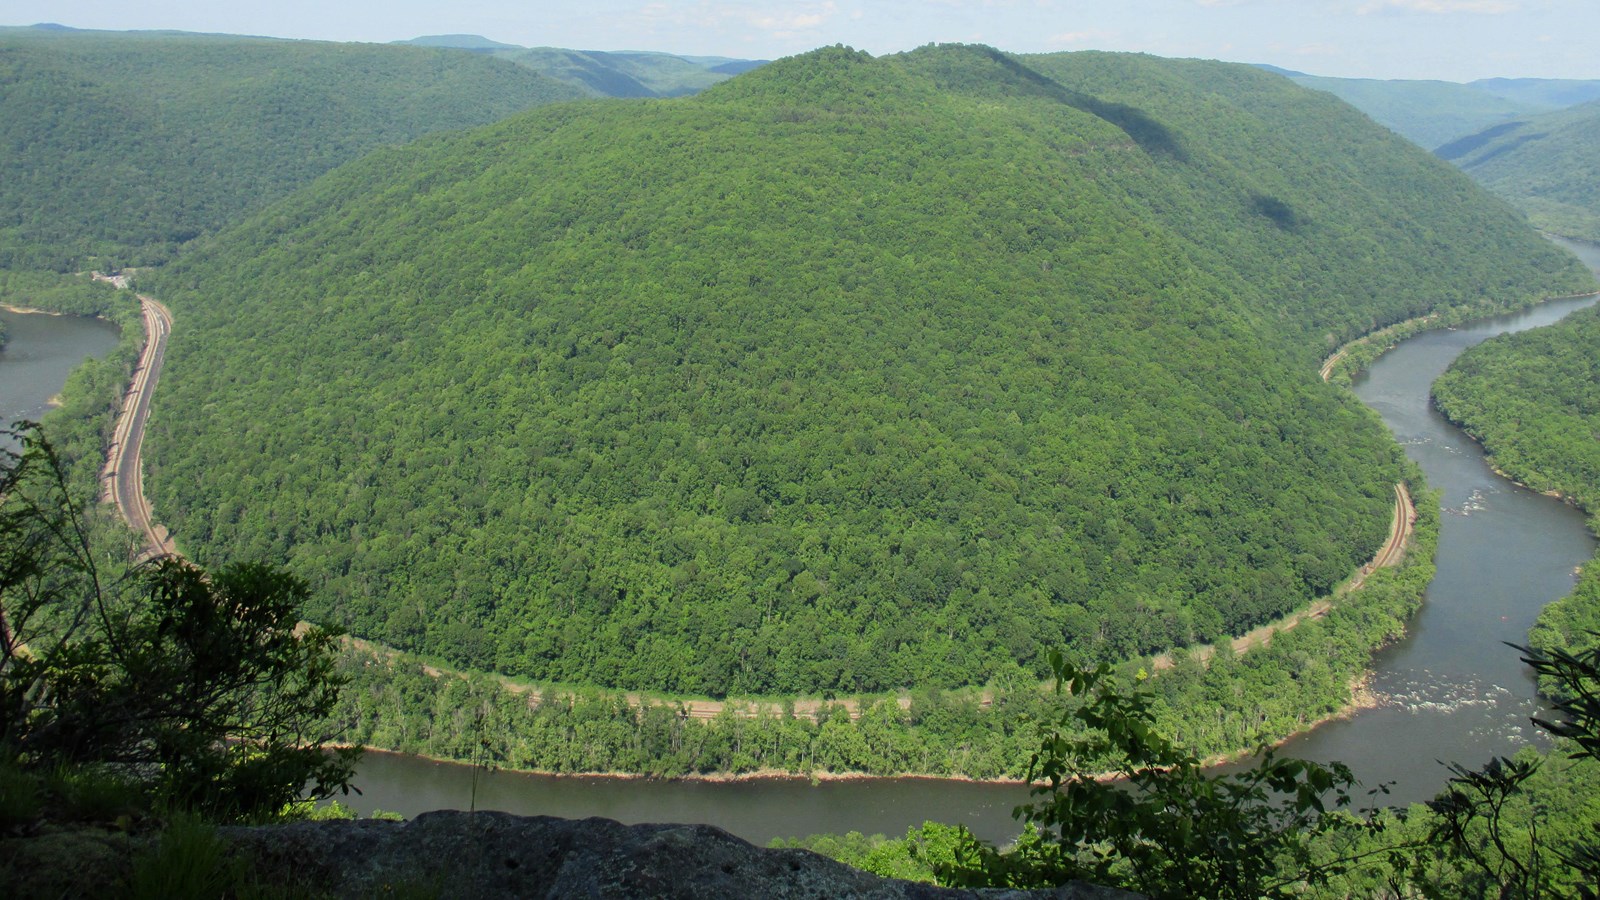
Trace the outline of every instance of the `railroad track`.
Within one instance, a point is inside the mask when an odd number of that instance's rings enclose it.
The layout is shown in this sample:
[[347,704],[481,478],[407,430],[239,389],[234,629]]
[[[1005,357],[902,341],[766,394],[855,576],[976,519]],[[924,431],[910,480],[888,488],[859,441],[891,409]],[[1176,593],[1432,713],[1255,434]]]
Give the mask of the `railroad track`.
[[139,555],[140,561],[178,554],[166,529],[154,522],[151,508],[144,493],[141,450],[153,393],[159,377],[172,324],[171,311],[163,304],[145,295],[138,295],[146,333],[146,342],[123,400],[102,474],[102,502],[113,503],[133,531],[142,537],[144,545]]

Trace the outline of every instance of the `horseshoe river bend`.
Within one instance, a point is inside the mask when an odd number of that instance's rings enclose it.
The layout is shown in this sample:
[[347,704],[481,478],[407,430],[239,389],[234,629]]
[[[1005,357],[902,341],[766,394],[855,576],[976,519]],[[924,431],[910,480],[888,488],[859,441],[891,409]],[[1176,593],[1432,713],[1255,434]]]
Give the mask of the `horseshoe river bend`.
[[[1477,765],[1535,739],[1529,717],[1539,710],[1532,678],[1503,641],[1521,642],[1542,606],[1572,590],[1575,570],[1594,555],[1597,545],[1578,509],[1509,482],[1489,469],[1480,448],[1430,406],[1429,386],[1463,350],[1498,334],[1540,327],[1595,301],[1589,298],[1554,301],[1520,313],[1484,319],[1457,329],[1427,332],[1406,340],[1355,380],[1354,391],[1381,417],[1442,498],[1437,574],[1406,638],[1376,655],[1370,686],[1376,706],[1293,739],[1284,748],[1285,755],[1346,762],[1365,783],[1395,782],[1390,799],[1401,804],[1430,797],[1448,777],[1441,760]],[[1022,786],[904,778],[811,782],[801,779],[712,782],[540,776],[495,772],[383,753],[368,753],[354,783],[364,792],[345,801],[362,813],[381,808],[409,815],[437,808],[478,808],[569,817],[603,816],[625,822],[668,821],[711,823],[760,844],[774,837],[849,831],[898,835],[927,819],[964,823],[981,837],[1003,841],[1017,832],[1009,810],[1026,797]],[[75,363],[115,346],[115,330],[101,321],[0,311],[11,339],[0,355],[0,419],[38,418]],[[1600,247],[1565,244],[1599,272]]]

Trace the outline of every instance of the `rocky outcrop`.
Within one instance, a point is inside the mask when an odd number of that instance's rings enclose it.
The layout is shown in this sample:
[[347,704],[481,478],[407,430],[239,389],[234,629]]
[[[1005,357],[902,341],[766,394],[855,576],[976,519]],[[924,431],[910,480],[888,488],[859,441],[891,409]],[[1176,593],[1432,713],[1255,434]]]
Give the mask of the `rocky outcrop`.
[[399,895],[484,900],[537,897],[629,898],[775,898],[1008,898],[1054,898],[1058,900],[1138,900],[1126,892],[1078,884],[1040,892],[955,890],[877,877],[804,850],[762,850],[715,827],[700,825],[625,825],[606,819],[571,820],[495,813],[433,812],[404,823],[376,821],[303,822],[274,827],[221,829],[223,835],[264,881],[352,898]]

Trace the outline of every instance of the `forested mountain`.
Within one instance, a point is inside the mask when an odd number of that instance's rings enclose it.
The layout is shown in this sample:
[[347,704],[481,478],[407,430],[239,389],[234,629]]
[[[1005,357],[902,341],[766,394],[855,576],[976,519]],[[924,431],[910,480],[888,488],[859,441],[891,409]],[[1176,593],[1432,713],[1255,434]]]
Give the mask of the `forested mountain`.
[[1264,67],[1290,78],[1300,85],[1334,94],[1405,137],[1430,150],[1461,137],[1526,116],[1542,113],[1600,98],[1600,81],[1520,78],[1494,78],[1465,83],[1425,80],[1387,80],[1328,77]]
[[68,269],[97,264],[152,264],[169,258],[180,244],[233,221],[375,147],[406,142],[424,133],[483,124],[537,105],[578,96],[578,91],[521,67],[457,52],[416,48],[159,33],[82,32],[50,29],[0,30],[0,256],[0,267]]
[[746,60],[721,57],[687,57],[658,52],[632,51],[583,51],[548,47],[526,48],[494,41],[475,35],[443,35],[420,37],[403,43],[419,46],[446,47],[488,54],[526,67],[581,90],[585,96],[627,98],[688,96],[764,64],[765,60]]
[[1385,534],[1400,455],[1372,414],[1316,379],[1316,361],[1344,338],[1443,306],[1516,301],[1590,286],[1589,274],[1460,174],[1333,99],[1250,67],[1099,53],[1015,58],[981,47],[932,47],[883,60],[836,47],[773,63],[684,100],[563,103],[470,132],[377,151],[200,246],[153,282],[178,315],[147,454],[151,497],[186,549],[202,558],[281,556],[316,585],[314,616],[457,662],[545,679],[693,692],[838,691],[980,683],[1000,673],[1040,673],[1043,647],[1113,658],[1237,632],[1303,604],[1368,559]]
[[517,50],[526,49],[516,45],[495,41],[481,35],[467,34],[449,34],[447,35],[429,35],[393,43],[424,47],[459,49],[488,53],[499,50]]
[[1438,149],[1438,155],[1457,164],[1481,183],[1522,210],[1536,227],[1558,234],[1590,241],[1600,241],[1600,99],[1570,108],[1516,120],[1453,142]]
[[1543,230],[1590,241],[1600,241],[1600,81],[1496,78],[1460,84],[1450,82],[1329,78],[1273,69],[1302,85],[1330,92],[1370,115],[1373,119],[1456,164],[1525,213],[1533,225]]
[[1488,94],[1549,111],[1581,104],[1600,99],[1600,80],[1569,79],[1511,78],[1500,77],[1472,81],[1469,86]]
[[1342,78],[1289,73],[1288,77],[1303,86],[1329,92],[1365,112],[1375,120],[1425,148],[1432,149],[1464,135],[1526,115],[1544,111],[1550,107],[1490,94],[1470,84],[1427,80],[1391,80]]

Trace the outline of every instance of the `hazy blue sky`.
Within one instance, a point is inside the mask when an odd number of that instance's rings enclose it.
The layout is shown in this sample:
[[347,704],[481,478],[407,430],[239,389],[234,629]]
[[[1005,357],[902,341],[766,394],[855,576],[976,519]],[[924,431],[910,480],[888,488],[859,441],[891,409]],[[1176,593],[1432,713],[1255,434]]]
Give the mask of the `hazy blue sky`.
[[0,24],[55,22],[83,28],[122,29],[162,28],[303,38],[384,42],[427,34],[474,33],[513,44],[591,49],[648,49],[682,53],[769,59],[839,42],[880,55],[932,42],[985,42],[1017,53],[1102,48],[1267,63],[1324,75],[1462,80],[1498,75],[1600,79],[1600,61],[1592,41],[1600,37],[1600,0],[803,0],[563,0],[361,0],[0,0]]

